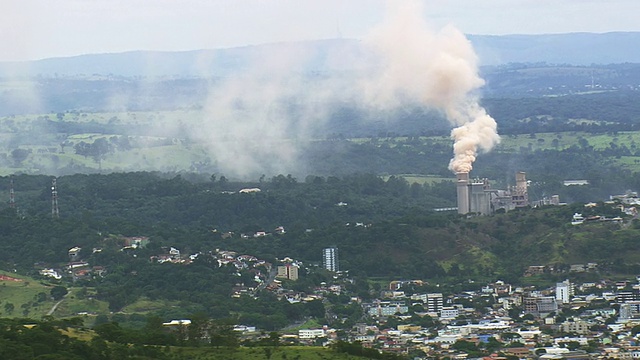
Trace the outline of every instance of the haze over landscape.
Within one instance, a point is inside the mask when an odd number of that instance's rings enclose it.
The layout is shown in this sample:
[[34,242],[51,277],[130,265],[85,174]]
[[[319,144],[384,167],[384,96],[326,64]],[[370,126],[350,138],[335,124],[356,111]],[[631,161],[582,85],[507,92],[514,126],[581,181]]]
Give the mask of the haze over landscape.
[[640,2],[633,0],[350,0],[346,1],[252,0],[27,0],[0,2],[0,192],[6,201],[0,201],[0,360],[52,359],[149,360],[233,359],[388,360],[476,359],[493,360],[627,359],[640,357],[636,344],[640,342],[640,74]]
[[[301,1],[289,0],[273,2],[260,0],[214,1],[190,0],[180,2],[136,0],[97,1],[65,0],[53,2],[42,0],[27,0],[16,2],[5,2],[1,5],[0,46],[0,61],[17,61],[69,56],[93,53],[110,53],[139,50],[176,51],[234,47],[269,43],[328,39],[340,37],[362,39],[372,27],[381,22],[389,8],[397,2],[380,0],[326,1]],[[636,16],[640,5],[632,0],[593,1],[569,0],[560,2],[521,0],[490,0],[479,2],[471,0],[433,0],[421,1],[424,5],[419,15],[426,20],[436,29],[452,24],[466,34],[480,35],[536,34],[587,32],[595,33],[640,31]]]
[[[0,35],[8,45],[21,33],[29,39],[3,53],[25,58],[42,58],[46,52],[84,54],[96,44],[110,47],[93,52],[107,52],[111,49],[132,50],[132,43],[141,42],[135,50],[165,50],[78,56],[36,61],[0,63],[0,73],[7,79],[3,114],[56,112],[69,110],[45,99],[53,95],[37,82],[24,80],[31,77],[80,77],[93,86],[103,77],[135,77],[135,90],[113,87],[91,104],[69,104],[77,109],[123,111],[163,107],[162,101],[152,100],[159,91],[157,79],[195,77],[206,81],[190,91],[197,93],[173,105],[182,108],[196,106],[203,110],[200,114],[174,122],[150,123],[149,135],[161,132],[179,134],[185,132],[203,144],[221,172],[242,179],[262,173],[301,173],[300,153],[304,150],[295,141],[282,142],[277,139],[305,139],[332,132],[331,120],[340,106],[359,112],[362,124],[398,122],[397,112],[408,107],[439,112],[457,128],[453,133],[455,158],[450,165],[452,169],[470,169],[478,151],[489,151],[498,141],[495,122],[478,104],[484,83],[479,74],[479,65],[496,65],[517,62],[542,62],[579,64],[640,61],[640,35],[631,33],[584,34],[494,37],[474,34],[469,41],[456,26],[490,34],[515,33],[477,20],[500,15],[506,7],[499,1],[470,6],[462,13],[452,3],[410,1],[343,5],[336,3],[324,4],[335,12],[318,12],[315,3],[266,5],[260,2],[212,3],[193,2],[178,8],[170,3],[160,3],[149,9],[145,3],[122,5],[121,12],[108,11],[118,4],[88,3],[61,2],[53,10],[58,26],[47,33],[51,50],[34,40],[39,32],[51,25],[26,23],[4,28]],[[579,19],[596,11],[610,11],[608,6],[599,8],[592,2],[577,2],[562,23],[582,31],[585,25]],[[214,50],[193,50],[173,53],[165,51],[176,46],[176,38],[194,48],[223,44],[221,37],[237,45],[258,44],[264,35],[277,44]],[[341,39],[306,41],[285,36],[279,27],[279,18],[292,20],[286,27],[309,30],[308,38],[343,37],[343,27],[360,40]],[[12,6],[17,14],[36,14],[51,5],[30,1]],[[538,11],[540,7],[524,1],[511,10],[511,18]],[[167,29],[159,23],[173,16],[191,21],[185,28]],[[611,30],[630,29],[624,12],[617,12],[617,20],[607,19]],[[221,13],[235,25],[226,27],[223,36],[213,27]],[[98,23],[111,21],[127,31],[126,35],[117,28],[93,29]],[[258,31],[255,27],[257,14],[271,21]],[[314,21],[299,27],[294,22],[314,14]],[[560,30],[541,27],[530,32],[547,33]],[[438,115],[430,114],[423,121],[439,123]],[[568,11],[563,4],[552,16],[557,17]],[[82,34],[91,34],[95,41],[88,43]],[[594,41],[606,44],[593,51]],[[629,2],[621,2],[619,6],[634,6]],[[93,19],[90,26],[83,14]],[[191,16],[178,16],[184,10]],[[462,24],[451,24],[454,18]]]

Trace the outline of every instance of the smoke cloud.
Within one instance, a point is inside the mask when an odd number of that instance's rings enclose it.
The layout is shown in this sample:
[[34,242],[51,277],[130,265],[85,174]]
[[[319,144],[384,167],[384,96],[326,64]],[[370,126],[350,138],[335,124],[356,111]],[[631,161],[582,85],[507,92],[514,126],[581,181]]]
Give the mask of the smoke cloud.
[[253,55],[247,67],[232,75],[218,80],[210,88],[204,108],[204,117],[201,123],[190,130],[191,135],[204,143],[220,172],[242,178],[263,174],[300,173],[304,165],[298,160],[303,149],[297,139],[309,138],[315,130],[322,128],[330,114],[332,102],[345,96],[339,79],[335,77],[310,77],[306,68],[316,55],[316,51],[294,44],[281,44],[275,48],[259,49]]
[[[197,161],[187,155],[173,154],[174,163],[164,154],[156,157],[134,154],[123,163],[141,164],[139,168],[172,169],[178,161],[193,160],[195,167],[230,177],[246,179],[262,175],[305,174],[304,151],[309,139],[336,132],[329,124],[352,115],[335,116],[341,109],[354,110],[359,121],[366,120],[370,129],[401,109],[432,108],[441,111],[451,123],[454,156],[448,167],[455,172],[469,172],[478,152],[489,151],[499,140],[495,122],[478,103],[477,90],[485,84],[478,75],[477,58],[470,43],[461,32],[450,26],[435,31],[423,19],[419,1],[389,1],[387,18],[355,46],[353,41],[328,40],[311,43],[292,43],[250,47],[222,52],[206,51],[186,70],[181,58],[190,54],[176,54],[171,59],[181,65],[171,66],[164,54],[156,54],[164,63],[153,57],[141,61],[133,53],[128,56],[149,73],[133,85],[124,80],[113,87],[104,107],[117,112],[131,111],[134,106],[144,110],[181,108],[200,111],[184,111],[184,119],[161,121],[159,114],[146,122],[136,123],[134,136],[142,135],[141,127],[150,136],[186,138],[189,146],[205,146]],[[162,89],[155,77],[174,67],[189,72],[176,74],[176,79],[192,76],[205,84],[187,95],[176,90],[175,97],[167,101]],[[41,107],[36,100],[39,95],[36,89],[22,86],[16,98]],[[158,97],[168,102],[159,104]]]
[[420,15],[422,11],[420,3],[413,1],[404,1],[398,5],[389,3],[390,8],[389,15],[385,22],[373,31],[365,41],[381,56],[380,71],[377,77],[371,78],[366,85],[364,93],[368,104],[378,107],[399,106],[406,102],[416,102],[442,110],[447,118],[455,127],[450,134],[454,142],[454,156],[449,165],[449,169],[456,173],[470,171],[479,151],[488,151],[500,141],[495,120],[479,105],[476,92],[485,82],[478,76],[477,57],[470,43],[463,34],[452,26],[448,26],[436,32],[432,30]]
[[[479,152],[488,151],[499,142],[496,123],[478,103],[477,90],[485,84],[478,74],[477,57],[471,44],[461,32],[451,26],[435,31],[431,29],[423,18],[420,3],[416,1],[389,1],[387,18],[362,41],[365,56],[347,51],[332,52],[333,56],[321,59],[328,70],[323,76],[309,78],[306,66],[317,61],[319,54],[307,48],[283,45],[264,53],[258,51],[246,69],[238,75],[224,79],[210,92],[205,109],[206,117],[195,131],[216,159],[216,165],[224,172],[243,177],[258,173],[286,173],[304,166],[297,161],[301,148],[293,139],[309,137],[311,130],[322,128],[336,103],[348,103],[368,114],[417,105],[437,109],[442,112],[454,127],[451,133],[454,155],[448,167],[454,172],[469,172]],[[358,67],[353,68],[353,59],[359,59]],[[340,78],[346,68],[349,75]]]

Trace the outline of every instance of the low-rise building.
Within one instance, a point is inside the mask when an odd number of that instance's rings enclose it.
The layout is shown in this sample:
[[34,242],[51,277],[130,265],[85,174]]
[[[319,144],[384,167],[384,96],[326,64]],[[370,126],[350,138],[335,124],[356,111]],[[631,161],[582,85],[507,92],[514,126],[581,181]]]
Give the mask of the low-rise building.
[[443,307],[440,312],[440,319],[454,319],[458,317],[459,315],[459,309],[455,307]]
[[590,334],[590,327],[588,323],[584,321],[566,321],[560,325],[560,329],[565,333],[570,333],[582,335]]
[[323,329],[302,329],[298,330],[298,338],[301,339],[313,339],[326,336],[326,331]]
[[377,306],[373,306],[369,308],[368,313],[371,316],[392,316],[398,314],[404,314],[408,312],[408,306],[400,304],[390,304],[386,305],[378,304]]

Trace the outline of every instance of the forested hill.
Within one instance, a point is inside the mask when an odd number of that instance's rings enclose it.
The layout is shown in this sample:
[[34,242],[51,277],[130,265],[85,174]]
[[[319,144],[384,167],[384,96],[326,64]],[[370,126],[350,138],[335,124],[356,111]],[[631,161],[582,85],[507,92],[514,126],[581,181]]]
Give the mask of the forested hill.
[[[81,246],[94,265],[109,265],[123,261],[117,248],[93,256],[90,249],[115,246],[107,240],[111,235],[149,236],[151,243],[146,249],[138,249],[137,266],[142,266],[163,247],[176,247],[187,253],[208,252],[218,248],[253,254],[265,259],[292,257],[308,263],[319,263],[322,247],[339,246],[342,268],[364,276],[432,278],[447,276],[489,277],[498,275],[506,279],[521,276],[527,265],[567,265],[578,263],[597,262],[603,271],[637,272],[640,253],[633,243],[640,234],[638,223],[628,218],[623,225],[617,222],[599,222],[575,226],[569,224],[574,212],[611,218],[623,215],[618,208],[603,204],[588,210],[581,204],[515,211],[491,216],[464,218],[455,213],[433,212],[434,207],[450,203],[455,189],[450,182],[429,186],[409,185],[403,179],[393,178],[386,181],[372,175],[361,175],[342,178],[311,177],[302,183],[289,176],[280,176],[257,183],[231,183],[224,178],[193,183],[180,176],[166,179],[149,172],[105,175],[77,175],[58,178],[60,219],[50,217],[50,178],[42,176],[21,176],[16,178],[18,210],[6,208],[0,218],[0,256],[3,268],[30,270],[34,263],[57,264],[68,260],[68,248]],[[261,188],[260,192],[238,193],[244,187]],[[275,234],[274,229],[281,225],[287,230],[282,234]],[[262,231],[272,235],[257,238],[252,235]]]

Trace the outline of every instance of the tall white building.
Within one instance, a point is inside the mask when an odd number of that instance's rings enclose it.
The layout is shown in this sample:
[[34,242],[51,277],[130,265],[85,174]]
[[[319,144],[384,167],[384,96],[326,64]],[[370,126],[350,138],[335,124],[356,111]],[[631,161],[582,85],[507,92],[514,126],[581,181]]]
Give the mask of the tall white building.
[[427,300],[425,306],[428,312],[432,312],[436,313],[441,311],[443,307],[444,302],[443,299],[443,294],[441,293],[430,293],[425,295]]
[[323,268],[333,272],[339,272],[338,259],[338,248],[323,248],[322,263]]
[[572,287],[571,283],[567,280],[564,281],[556,284],[556,301],[559,303],[566,304],[570,302],[570,298],[572,294]]
[[632,318],[633,314],[633,312],[631,304],[623,303],[625,304],[620,304],[619,315],[619,320],[628,320]]

